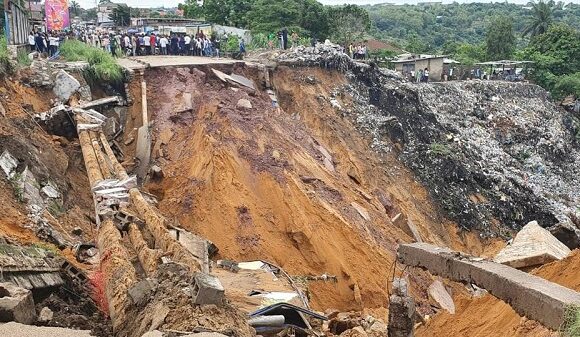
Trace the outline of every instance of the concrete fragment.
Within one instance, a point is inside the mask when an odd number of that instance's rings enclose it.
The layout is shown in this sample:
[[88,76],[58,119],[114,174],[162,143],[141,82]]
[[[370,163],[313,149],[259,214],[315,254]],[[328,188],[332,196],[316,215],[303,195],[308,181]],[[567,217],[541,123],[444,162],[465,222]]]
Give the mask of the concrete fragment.
[[200,272],[196,272],[194,275],[194,283],[192,289],[192,299],[195,304],[212,304],[219,305],[223,304],[224,294],[224,289],[221,283],[217,277],[207,274]]
[[157,165],[153,165],[150,169],[151,176],[155,179],[162,179],[164,175],[163,170]]
[[41,191],[46,197],[54,199],[60,198],[61,196],[60,192],[57,189],[50,181],[47,185],[41,188]]
[[576,305],[580,305],[580,293],[533,275],[528,274],[505,265],[463,255],[445,248],[438,247],[425,243],[401,244],[398,249],[398,259],[401,263],[411,266],[426,268],[433,274],[448,278],[455,281],[472,283],[486,289],[493,295],[511,305],[518,314],[537,321],[549,328],[557,330],[563,322],[567,308]]
[[47,307],[43,307],[40,312],[38,318],[38,322],[45,323],[46,323],[52,320],[54,315],[53,311]]
[[56,73],[54,85],[53,90],[54,94],[63,102],[67,102],[81,87],[79,81],[65,71],[61,69]]
[[442,282],[436,279],[429,287],[427,291],[429,299],[432,305],[437,307],[448,311],[449,313],[454,314],[455,312],[455,306],[452,298],[447,291],[444,286]]
[[0,156],[0,167],[8,178],[12,178],[15,169],[17,168],[18,164],[18,160],[11,155],[6,149]]
[[252,109],[253,107],[250,101],[246,99],[239,99],[237,103],[237,107],[243,109]]
[[388,337],[409,337],[413,336],[414,326],[415,304],[413,298],[408,295],[407,282],[401,278],[396,278],[393,282],[393,293],[390,297],[389,302],[389,321],[387,329]]
[[323,159],[323,163],[326,169],[331,172],[335,172],[335,168],[333,162],[332,163],[331,159],[325,158]]
[[361,217],[368,221],[370,220],[370,216],[367,210],[362,206],[355,202],[352,202],[351,205],[354,209],[355,208]]
[[79,330],[55,327],[41,327],[22,324],[14,322],[8,322],[10,323],[0,324],[0,336],[21,337],[48,337],[46,336],[55,337],[93,337],[90,330]]
[[19,287],[12,283],[8,282],[0,283],[0,322],[8,322],[13,321],[25,324],[33,324],[36,320],[36,314],[32,292],[29,290]]
[[500,263],[508,265],[514,268],[522,268],[544,264],[553,261],[562,259],[569,255],[571,251],[568,247],[559,241],[547,230],[539,226],[536,221],[532,221],[522,228],[515,238],[512,244],[507,246],[503,249],[495,256],[494,261]]

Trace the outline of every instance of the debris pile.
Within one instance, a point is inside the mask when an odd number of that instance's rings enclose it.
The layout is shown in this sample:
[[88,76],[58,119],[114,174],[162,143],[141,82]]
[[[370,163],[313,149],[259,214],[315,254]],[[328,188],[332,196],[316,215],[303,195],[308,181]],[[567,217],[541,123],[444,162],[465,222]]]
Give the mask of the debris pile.
[[336,92],[353,97],[353,106],[342,113],[351,118],[363,131],[373,135],[371,147],[380,152],[396,151],[404,163],[414,171],[446,213],[463,228],[480,230],[486,236],[507,236],[510,230],[517,230],[526,223],[536,220],[543,227],[549,227],[555,236],[571,248],[580,246],[579,216],[577,206],[580,199],[580,165],[580,144],[576,136],[579,130],[573,116],[551,103],[543,89],[533,84],[493,81],[468,81],[425,84],[408,83],[391,79],[372,69],[349,74],[351,84],[337,88]]

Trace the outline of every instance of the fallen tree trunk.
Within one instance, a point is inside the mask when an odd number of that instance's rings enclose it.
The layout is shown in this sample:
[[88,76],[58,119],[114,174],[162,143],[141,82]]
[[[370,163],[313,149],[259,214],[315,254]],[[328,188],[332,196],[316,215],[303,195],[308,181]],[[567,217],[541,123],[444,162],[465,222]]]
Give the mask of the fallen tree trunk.
[[149,248],[143,237],[141,232],[138,227],[135,223],[130,223],[128,232],[130,241],[138,255],[139,261],[145,272],[147,276],[152,277],[156,270],[159,263],[159,259],[163,254],[160,250],[154,249]]

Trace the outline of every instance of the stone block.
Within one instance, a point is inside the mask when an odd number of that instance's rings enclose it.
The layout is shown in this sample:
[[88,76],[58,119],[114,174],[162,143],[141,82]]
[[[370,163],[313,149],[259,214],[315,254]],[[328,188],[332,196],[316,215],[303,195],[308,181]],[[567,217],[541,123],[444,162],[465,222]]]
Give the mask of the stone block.
[[136,283],[135,285],[128,289],[128,293],[130,297],[134,304],[138,306],[142,306],[146,304],[154,290],[156,286],[156,281],[152,279],[146,279]]
[[45,323],[50,322],[53,318],[54,314],[52,310],[47,307],[43,307],[40,312],[38,318],[38,322]]
[[195,304],[212,304],[219,305],[223,304],[224,294],[224,289],[221,283],[217,277],[207,274],[199,272],[194,274],[192,292],[192,299]]
[[452,298],[445,288],[442,282],[436,279],[429,287],[427,291],[429,299],[432,305],[437,307],[448,311],[449,313],[454,314],[455,312],[455,306]]
[[55,80],[53,90],[54,94],[63,102],[67,102],[81,87],[79,81],[62,69],[57,72],[55,76]]
[[533,275],[518,270],[505,265],[468,256],[443,248],[424,243],[400,244],[398,251],[398,259],[401,263],[412,266],[425,268],[432,273],[455,281],[472,283],[487,290],[496,297],[510,304],[517,313],[528,318],[539,322],[550,329],[558,330],[563,322],[566,310],[571,306],[580,304],[580,293]]
[[5,282],[0,284],[0,322],[8,322],[13,321],[25,324],[31,324],[35,323],[37,318],[33,299],[31,291],[17,286],[13,283]]
[[536,221],[532,221],[522,228],[518,233],[512,243],[504,248],[495,256],[494,261],[500,263],[508,265],[514,268],[522,268],[540,265],[557,260],[561,260],[570,254],[570,249],[556,238],[547,230],[539,226]]

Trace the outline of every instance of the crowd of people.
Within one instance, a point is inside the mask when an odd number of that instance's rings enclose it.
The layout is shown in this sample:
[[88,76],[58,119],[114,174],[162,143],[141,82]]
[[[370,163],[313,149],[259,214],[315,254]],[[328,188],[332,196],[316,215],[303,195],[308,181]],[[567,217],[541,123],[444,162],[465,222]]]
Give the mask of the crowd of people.
[[350,57],[353,59],[357,59],[364,60],[368,58],[368,50],[367,46],[361,43],[355,46],[352,42],[348,48],[348,52]]
[[[221,40],[216,36],[208,37],[201,32],[194,35],[172,33],[168,35],[149,33],[132,34],[128,33],[120,34],[106,33],[100,34],[96,33],[88,34],[81,34],[80,40],[94,47],[101,48],[115,56],[123,55],[128,56],[165,55],[214,56],[219,57]],[[242,41],[240,49],[245,48]]]
[[69,37],[63,32],[57,32],[53,31],[48,33],[44,32],[29,32],[28,40],[29,48],[30,52],[34,52],[45,53],[52,57],[57,55],[59,47],[62,42]]

